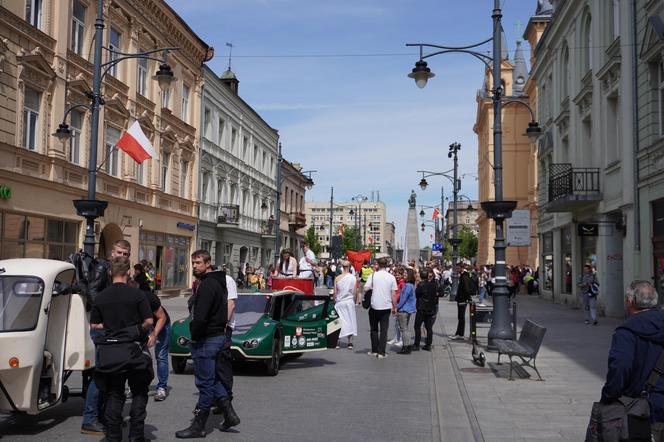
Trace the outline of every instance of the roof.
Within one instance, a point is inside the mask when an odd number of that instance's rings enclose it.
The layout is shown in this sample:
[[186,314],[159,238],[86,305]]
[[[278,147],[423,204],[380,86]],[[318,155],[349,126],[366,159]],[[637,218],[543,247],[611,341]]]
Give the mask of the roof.
[[54,278],[58,274],[67,270],[73,270],[74,266],[70,263],[64,261],[47,259],[23,258],[14,259],[0,260],[0,269],[4,269],[4,272],[0,271],[0,276],[18,275],[29,276],[35,276],[44,279]]

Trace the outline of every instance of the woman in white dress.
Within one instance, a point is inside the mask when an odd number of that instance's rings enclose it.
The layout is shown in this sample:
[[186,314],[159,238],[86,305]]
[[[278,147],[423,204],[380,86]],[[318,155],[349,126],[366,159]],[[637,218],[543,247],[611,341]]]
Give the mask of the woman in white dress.
[[[339,339],[346,337],[348,338],[347,345],[348,349],[354,349],[352,341],[353,336],[357,336],[357,325],[355,307],[355,295],[357,287],[357,280],[355,276],[350,273],[350,261],[341,261],[342,273],[335,278],[334,285],[334,290],[335,308],[342,322]],[[341,348],[338,344],[336,348]]]

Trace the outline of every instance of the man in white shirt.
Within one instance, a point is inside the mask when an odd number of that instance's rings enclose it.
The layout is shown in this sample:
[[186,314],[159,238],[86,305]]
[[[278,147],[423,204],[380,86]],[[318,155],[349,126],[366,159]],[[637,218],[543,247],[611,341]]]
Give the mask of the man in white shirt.
[[304,278],[313,278],[313,266],[316,265],[316,258],[313,252],[310,248],[308,243],[304,242],[302,246],[304,256],[300,259],[299,264],[300,273],[299,271],[299,277]]
[[386,357],[386,348],[390,314],[396,312],[396,305],[394,301],[397,295],[397,283],[395,277],[386,270],[388,262],[384,257],[377,260],[379,269],[370,276],[365,286],[365,290],[372,289],[371,302],[371,306],[369,310],[371,350],[368,354],[372,356],[382,359]]

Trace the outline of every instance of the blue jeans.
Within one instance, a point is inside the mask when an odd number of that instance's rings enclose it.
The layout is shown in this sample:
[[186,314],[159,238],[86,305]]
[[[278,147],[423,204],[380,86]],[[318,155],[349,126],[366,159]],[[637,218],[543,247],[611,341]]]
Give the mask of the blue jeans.
[[218,352],[225,346],[226,338],[223,334],[219,336],[209,337],[200,342],[196,343],[192,345],[192,355],[194,370],[195,384],[199,391],[199,396],[196,408],[205,410],[211,409],[217,400],[227,396],[228,394],[216,372],[216,360]]
[[165,389],[167,388],[169,373],[169,363],[168,359],[169,353],[168,349],[171,332],[171,324],[167,323],[162,329],[157,337],[157,338],[154,348],[157,372],[158,384],[157,382],[156,389],[161,388]]
[[[95,383],[94,379],[91,379],[87,389],[85,404],[83,415],[82,425],[87,425],[92,423],[97,420],[100,415],[102,415],[101,411],[103,406],[103,399]],[[93,340],[98,336],[102,334],[102,331],[98,330],[90,330],[90,336]],[[96,358],[96,351],[95,356]]]
[[480,286],[479,291],[479,296],[480,302],[484,301],[487,297],[487,290],[485,286]]

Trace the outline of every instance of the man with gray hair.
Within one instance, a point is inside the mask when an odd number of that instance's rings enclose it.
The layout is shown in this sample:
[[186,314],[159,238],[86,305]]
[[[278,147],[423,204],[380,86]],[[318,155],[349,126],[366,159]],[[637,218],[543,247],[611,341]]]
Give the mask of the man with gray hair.
[[[639,397],[664,348],[664,313],[657,307],[658,295],[652,284],[647,281],[633,281],[626,290],[625,305],[628,318],[614,332],[609,353],[607,379],[602,391],[601,403],[611,403],[622,396]],[[655,386],[650,390],[648,397],[651,407],[653,441],[664,441],[664,376],[660,376]]]

